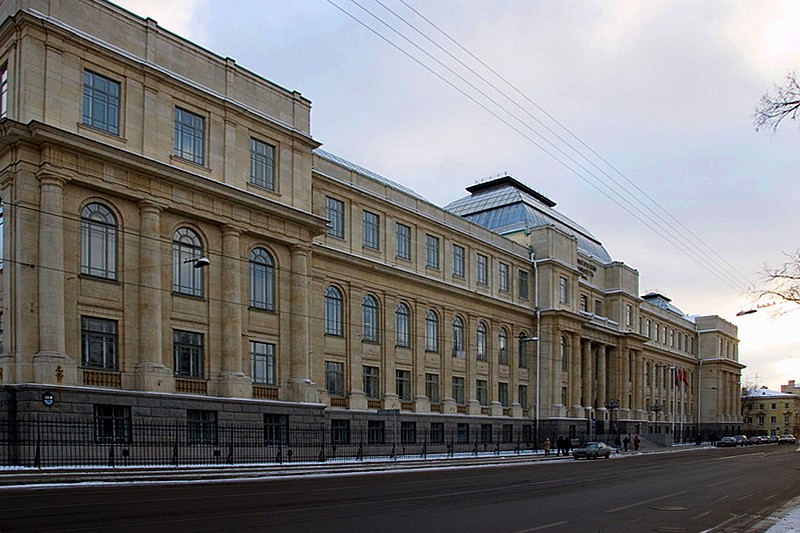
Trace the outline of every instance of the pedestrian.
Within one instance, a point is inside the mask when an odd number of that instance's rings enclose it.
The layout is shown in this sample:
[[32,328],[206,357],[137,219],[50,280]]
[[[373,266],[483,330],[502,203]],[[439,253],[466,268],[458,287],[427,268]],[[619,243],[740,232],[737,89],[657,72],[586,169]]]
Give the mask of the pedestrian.
[[550,454],[551,442],[549,438],[545,438],[543,445],[545,456],[549,456]]
[[702,438],[701,434],[698,433],[696,437],[696,444],[697,446],[701,446],[702,442]]
[[620,448],[622,443],[621,442],[619,435],[617,435],[614,441],[614,445],[617,449],[618,451]]
[[640,446],[640,439],[638,434],[636,434],[633,439],[634,451],[638,451],[638,450]]
[[559,435],[556,440],[556,456],[560,456],[562,454],[563,448],[564,448],[563,437]]
[[630,443],[630,434],[623,439],[624,451],[626,452],[628,451]]

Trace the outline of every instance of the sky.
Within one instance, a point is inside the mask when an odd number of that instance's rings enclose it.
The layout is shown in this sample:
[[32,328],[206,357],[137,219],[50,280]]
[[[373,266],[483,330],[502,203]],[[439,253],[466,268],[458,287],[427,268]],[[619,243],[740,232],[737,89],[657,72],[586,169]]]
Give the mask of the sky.
[[762,286],[764,266],[778,267],[800,244],[800,178],[800,126],[786,121],[775,131],[754,131],[753,112],[761,97],[800,65],[800,2],[763,0],[711,1],[367,0],[115,0],[120,5],[281,86],[299,92],[312,101],[312,135],[328,151],[415,190],[435,205],[443,206],[466,195],[465,187],[507,173],[558,203],[555,208],[591,232],[617,260],[639,270],[641,294],[657,290],[688,315],[718,314],[738,326],[742,384],[780,390],[780,385],[800,378],[800,311],[772,306],[738,318],[735,313],[753,307],[747,288]]

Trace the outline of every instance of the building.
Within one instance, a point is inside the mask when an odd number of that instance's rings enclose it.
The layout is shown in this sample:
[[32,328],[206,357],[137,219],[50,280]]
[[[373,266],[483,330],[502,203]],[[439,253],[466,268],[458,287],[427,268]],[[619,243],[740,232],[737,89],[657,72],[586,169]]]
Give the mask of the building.
[[666,442],[700,432],[731,433],[741,425],[737,327],[717,316],[687,317],[662,294],[639,296],[638,271],[614,259],[592,234],[553,208],[555,203],[509,175],[467,188],[467,196],[441,209],[399,184],[320,149],[310,130],[311,103],[298,92],[284,89],[225,59],[103,0],[7,0],[0,3],[0,188],[2,199],[2,352],[0,356],[0,413],[12,420],[45,413],[113,422],[105,432],[129,426],[132,420],[179,421],[197,424],[327,425],[340,437],[359,427],[383,434],[386,414],[398,412],[406,436],[418,431],[439,442],[446,432],[466,436],[479,430],[483,442],[539,441],[543,435],[598,438],[633,432]]
[[787,434],[797,435],[800,430],[800,395],[796,392],[789,392],[789,390],[796,390],[793,379],[788,385],[781,385],[782,392],[770,390],[765,387],[748,389],[742,389],[742,404],[743,430],[746,435],[763,436],[779,436]]

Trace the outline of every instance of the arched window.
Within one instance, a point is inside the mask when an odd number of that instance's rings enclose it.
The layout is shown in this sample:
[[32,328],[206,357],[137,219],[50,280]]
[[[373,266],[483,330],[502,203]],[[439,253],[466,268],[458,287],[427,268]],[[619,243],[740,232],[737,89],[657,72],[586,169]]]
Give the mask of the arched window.
[[506,365],[508,364],[508,330],[505,328],[501,328],[498,337],[499,364]]
[[465,348],[464,339],[464,325],[463,320],[457,316],[453,319],[452,328],[452,337],[453,357],[463,357]]
[[202,243],[196,232],[188,228],[179,228],[173,236],[173,292],[198,297],[203,297],[203,268],[196,268],[194,262],[203,255]]
[[528,368],[528,350],[527,345],[530,341],[529,335],[525,332],[520,332],[518,339],[518,368]]
[[250,255],[249,262],[250,292],[250,306],[259,309],[275,311],[275,273],[274,262],[270,254],[264,248],[254,248]]
[[396,306],[396,342],[397,346],[407,348],[411,346],[410,323],[410,312],[409,308],[406,304],[401,302]]
[[325,334],[339,336],[343,336],[343,300],[341,292],[335,286],[330,286],[326,289],[325,296]]
[[561,368],[562,372],[568,372],[569,348],[568,340],[566,336],[562,336],[560,341],[561,345]]
[[372,342],[376,342],[379,340],[378,331],[378,305],[375,297],[367,293],[362,300],[362,333],[364,341]]
[[480,322],[478,325],[476,334],[476,338],[477,360],[487,360],[487,344],[488,346],[487,337],[487,328],[484,322]]
[[81,274],[89,275],[107,279],[116,279],[117,267],[117,221],[112,212],[104,205],[97,203],[90,203],[84,207],[81,213]]
[[439,318],[437,314],[434,310],[428,310],[425,321],[426,323],[425,327],[426,335],[426,351],[437,353],[439,352]]

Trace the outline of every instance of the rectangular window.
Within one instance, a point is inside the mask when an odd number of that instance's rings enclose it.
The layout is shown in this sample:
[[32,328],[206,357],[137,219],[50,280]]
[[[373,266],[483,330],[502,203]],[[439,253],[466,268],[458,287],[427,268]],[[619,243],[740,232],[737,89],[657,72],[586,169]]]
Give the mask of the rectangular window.
[[499,291],[504,292],[508,292],[509,288],[509,265],[503,263],[499,263],[498,277],[498,281],[499,285],[498,287]]
[[289,420],[287,415],[273,414],[264,414],[264,440],[266,445],[285,445],[289,444]]
[[568,292],[568,280],[564,277],[559,277],[559,303],[563,304],[567,304],[569,295]]
[[651,337],[652,333],[652,323],[650,319],[646,319],[645,322],[645,328],[644,335],[649,338]]
[[343,397],[344,395],[344,363],[325,361],[325,367],[326,389],[330,396]]
[[439,375],[437,374],[426,373],[426,394],[431,404],[436,404],[440,403],[440,394]]
[[89,368],[113,371],[117,370],[117,348],[118,344],[117,329],[117,321],[93,317],[81,316],[82,364],[83,368]]
[[252,374],[253,382],[257,384],[273,386],[277,384],[276,371],[275,344],[252,341],[250,343],[250,354],[252,369]]
[[502,429],[502,443],[513,443],[513,425],[509,424],[503,424]]
[[585,293],[580,295],[579,310],[582,312],[588,312],[588,297]]
[[336,445],[349,444],[350,442],[350,420],[331,420],[331,443]]
[[411,372],[404,370],[396,370],[396,393],[401,401],[411,401]]
[[594,314],[598,316],[603,316],[603,304],[602,300],[598,299],[596,299],[594,303]]
[[632,327],[633,323],[633,309],[631,305],[627,303],[625,310],[625,324],[628,328]]
[[401,444],[416,444],[416,422],[410,421],[401,421],[400,436],[400,440]]
[[326,213],[328,220],[328,230],[327,234],[330,236],[342,239],[344,238],[344,202],[334,198],[326,197]]
[[216,445],[218,441],[217,420],[217,412],[205,410],[190,410],[187,410],[187,442],[191,445]]
[[130,443],[132,439],[131,409],[129,406],[115,405],[94,405],[94,414],[95,442],[100,443]]
[[528,390],[527,385],[518,385],[518,402],[523,409],[528,409]]
[[457,423],[456,430],[456,442],[459,444],[465,444],[469,443],[469,423]]
[[380,398],[379,377],[379,367],[363,366],[363,384],[365,396],[370,399],[376,399]]
[[463,278],[465,275],[465,248],[461,246],[457,245],[453,245],[453,274],[454,276]]
[[8,111],[8,66],[5,62],[0,68],[0,118],[6,118]]
[[426,266],[435,269],[439,269],[440,265],[439,244],[439,238],[431,235],[426,235]]
[[257,186],[274,192],[276,188],[275,177],[275,148],[273,145],[251,138],[250,147],[250,183]]
[[566,406],[568,403],[568,391],[567,387],[562,387],[561,390],[561,403]]
[[503,407],[509,407],[509,387],[508,383],[500,382],[498,385],[498,400]]
[[396,256],[401,259],[410,260],[411,258],[411,228],[408,226],[397,222],[396,227]]
[[444,435],[445,435],[444,422],[432,422],[430,425],[429,435],[429,439],[430,443],[435,444],[441,444],[445,442]]
[[119,136],[120,100],[120,83],[99,74],[86,70],[83,77],[83,115],[82,120],[83,124]]
[[528,300],[529,296],[529,273],[524,270],[518,270],[518,294],[520,299]]
[[481,254],[477,254],[477,283],[481,285],[488,285],[489,282],[488,277],[488,257]]
[[205,163],[204,153],[205,147],[205,119],[200,116],[182,108],[176,106],[174,114],[174,155],[182,159],[201,165]]
[[195,378],[204,378],[203,357],[203,335],[198,333],[177,330],[173,330],[174,369],[175,375],[180,377]]
[[463,405],[465,402],[465,383],[463,377],[452,377],[452,392],[453,398],[456,404]]
[[487,380],[476,380],[476,398],[480,405],[484,406],[488,405],[488,389]]
[[493,439],[492,432],[492,424],[481,424],[481,444],[491,444]]
[[367,430],[368,444],[384,444],[385,440],[385,422],[378,420],[369,420]]
[[380,218],[377,214],[367,211],[363,211],[362,219],[363,225],[363,246],[367,248],[378,250],[380,249]]

